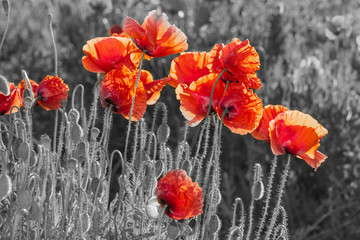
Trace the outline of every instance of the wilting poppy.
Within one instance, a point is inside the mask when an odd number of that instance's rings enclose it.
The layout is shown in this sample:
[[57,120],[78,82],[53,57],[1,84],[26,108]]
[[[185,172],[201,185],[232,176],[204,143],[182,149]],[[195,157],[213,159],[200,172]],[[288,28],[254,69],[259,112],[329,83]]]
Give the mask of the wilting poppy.
[[[112,104],[112,112],[122,114],[128,120],[130,116],[130,111],[132,103],[132,99],[135,94],[135,85],[137,74],[133,70],[127,69],[125,66],[121,69],[116,69],[111,71],[107,73],[101,85],[99,94],[101,102],[103,107],[108,108]],[[133,112],[132,113],[132,121],[137,121],[141,119],[144,115],[146,111],[147,105],[147,98],[143,83],[142,81],[139,81],[136,91],[136,95]]]
[[174,25],[171,25],[168,21],[168,17],[163,13],[157,21],[156,14],[156,10],[149,12],[142,25],[140,25],[137,21],[130,17],[126,17],[124,20],[124,31],[133,39],[136,44],[142,51],[146,50],[146,54],[151,57],[161,57],[182,52],[188,48],[187,38],[183,32]]
[[254,130],[259,124],[262,116],[263,108],[260,98],[249,89],[245,87],[241,87],[236,85],[231,85],[227,91],[225,96],[221,100],[217,109],[218,117],[221,118],[226,110],[223,120],[224,125],[228,127],[232,132],[243,135],[248,133]]
[[86,45],[84,45],[83,50],[86,55],[82,57],[82,62],[85,69],[91,72],[100,73],[106,73],[112,70],[117,68],[121,68],[122,65],[126,65],[131,68],[136,69],[139,65],[142,53],[135,45],[130,38],[118,37],[99,37],[88,41]]
[[[19,92],[20,90],[21,101],[21,105],[24,106],[24,90],[26,89],[25,85],[25,81],[23,80],[18,84]],[[36,93],[38,86],[38,84],[34,81],[30,79],[29,80],[29,81],[31,85],[32,91],[34,95],[34,99],[35,98],[37,97]]]
[[[192,82],[188,87],[184,84],[179,84],[176,89],[177,99],[181,101],[180,109],[185,118],[189,120],[188,125],[195,126],[201,122],[206,116],[208,111],[210,100],[211,92],[214,84],[219,74],[213,74],[213,73],[200,78],[196,81]],[[221,81],[216,85],[212,99],[211,104],[211,111],[215,112],[224,93],[225,87],[225,83]]]
[[255,48],[250,45],[248,39],[242,42],[238,39],[234,38],[231,42],[225,45],[221,44],[216,44],[211,51],[212,55],[211,60],[211,70],[215,72],[220,72],[226,69],[222,76],[223,81],[238,82],[245,85],[246,87],[255,89],[259,89],[261,86],[260,80],[257,76],[255,72],[260,69],[260,60]]
[[199,215],[203,213],[202,206],[203,208],[203,194],[202,189],[197,182],[193,182],[191,178],[188,176],[184,170],[175,170],[169,172],[162,178],[159,181],[156,188],[156,193],[158,201],[163,208],[166,207],[165,214],[172,218],[176,220],[188,219]]
[[329,132],[313,118],[309,115],[296,110],[294,111],[288,111],[281,113],[269,123],[269,132],[271,148],[274,154],[278,155],[287,154],[292,154],[299,158],[304,160],[312,167],[316,170],[327,157],[327,156],[317,150],[320,145],[320,139],[326,135]]
[[[15,106],[19,107],[19,109],[21,105],[21,101],[20,92],[19,90],[13,83],[9,83],[10,94],[6,96],[1,92],[0,93],[0,115],[5,115],[10,113],[12,107]],[[16,107],[12,112],[17,112],[17,111]]]
[[188,86],[193,82],[204,76],[209,74],[210,70],[208,66],[209,62],[210,53],[204,52],[187,52],[183,53],[172,61],[170,71],[168,78],[169,81],[168,84],[176,88],[178,84],[185,84]]
[[67,84],[63,83],[63,79],[62,79],[57,76],[50,76],[48,75],[40,82],[36,90],[36,94],[39,98],[38,103],[41,107],[48,111],[50,110],[54,110],[59,109],[62,105],[62,100],[66,100],[68,98],[68,94],[69,88]]
[[259,140],[263,140],[269,143],[270,142],[269,131],[269,122],[274,119],[275,119],[277,115],[286,111],[289,109],[281,105],[266,105],[264,109],[262,117],[258,126],[251,134],[254,138]]

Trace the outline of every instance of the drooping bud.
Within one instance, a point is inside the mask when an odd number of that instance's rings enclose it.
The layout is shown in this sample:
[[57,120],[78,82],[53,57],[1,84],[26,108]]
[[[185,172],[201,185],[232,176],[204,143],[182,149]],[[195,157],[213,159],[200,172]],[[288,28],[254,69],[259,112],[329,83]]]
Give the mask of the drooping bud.
[[191,175],[192,167],[192,162],[188,160],[186,160],[182,162],[182,164],[181,169],[185,170],[189,176]]
[[6,14],[7,17],[10,11],[10,4],[9,0],[2,0],[2,5],[4,10]]
[[32,206],[33,200],[31,195],[28,191],[24,190],[19,192],[18,191],[17,198],[17,202],[20,209],[26,209],[24,210],[29,211],[30,207]]
[[11,192],[12,190],[12,182],[9,176],[5,174],[0,176],[0,201],[7,197]]
[[83,234],[89,231],[91,224],[91,220],[89,214],[85,213],[84,212],[81,216],[82,232]]
[[96,140],[96,139],[99,135],[100,134],[100,130],[98,128],[94,127],[91,129],[91,140]]
[[167,231],[169,240],[170,239],[176,239],[176,238],[178,235],[180,231],[180,227],[179,227],[177,222],[175,221],[171,221],[168,226]]
[[260,200],[263,198],[264,194],[264,185],[262,181],[262,168],[260,164],[255,164],[254,171],[254,181],[252,189],[253,196],[255,200]]
[[221,222],[219,218],[216,214],[213,214],[210,219],[208,226],[208,231],[212,234],[217,233],[221,227]]
[[10,93],[10,88],[8,80],[4,77],[5,76],[0,75],[0,94],[1,92],[4,96],[8,96]]
[[170,128],[167,123],[162,123],[159,127],[157,133],[157,135],[159,143],[165,143],[167,142],[170,135]]

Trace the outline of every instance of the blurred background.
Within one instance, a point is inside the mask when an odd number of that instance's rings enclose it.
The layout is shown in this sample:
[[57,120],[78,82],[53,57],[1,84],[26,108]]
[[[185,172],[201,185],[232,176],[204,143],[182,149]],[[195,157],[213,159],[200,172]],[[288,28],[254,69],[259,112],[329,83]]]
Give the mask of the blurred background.
[[[156,9],[167,14],[170,22],[186,33],[190,51],[209,51],[215,43],[228,43],[235,37],[241,40],[249,39],[252,46],[256,47],[261,59],[261,69],[257,72],[264,86],[257,92],[264,104],[278,104],[310,114],[329,130],[329,134],[321,140],[320,150],[329,157],[316,172],[303,161],[293,157],[291,164],[291,171],[283,201],[287,213],[291,239],[360,239],[360,117],[360,3],[356,0],[302,0],[273,1],[269,0],[102,0],[25,0],[17,1],[11,0],[10,28],[0,58],[0,73],[16,84],[21,81],[21,69],[26,70],[30,78],[39,83],[45,76],[54,74],[54,59],[48,19],[49,11],[54,15],[53,22],[59,58],[59,75],[72,89],[79,83],[84,85],[88,113],[93,96],[92,90],[96,80],[96,74],[88,72],[83,68],[81,61],[83,54],[82,48],[86,41],[99,36],[107,36],[109,27],[114,24],[122,24],[124,16],[130,16],[141,23],[149,11]],[[235,197],[241,197],[245,204],[249,206],[252,174],[252,166],[256,163],[262,164],[266,178],[273,156],[267,143],[254,140],[250,135],[242,136],[233,134],[224,126],[222,140],[222,201],[220,205],[219,214],[223,222],[222,235],[226,234],[232,214],[232,205]],[[182,139],[184,130],[184,119],[180,112],[173,88],[167,86],[162,92],[160,100],[168,106],[171,134],[169,145],[173,150]],[[45,134],[52,136],[54,112],[47,112],[39,107],[34,113],[34,129],[36,139]],[[123,150],[127,121],[120,115],[114,117],[110,148]],[[168,75],[172,56],[153,60],[145,63],[145,69],[150,70],[156,80]],[[189,144],[194,148],[199,132],[199,127],[190,129]],[[0,34],[4,32],[6,17],[2,8],[0,14]],[[150,124],[154,107],[149,105],[145,119]],[[277,181],[281,171],[285,156],[279,158]],[[100,129],[103,110],[99,107],[99,125]],[[259,213],[262,206],[255,205]]]

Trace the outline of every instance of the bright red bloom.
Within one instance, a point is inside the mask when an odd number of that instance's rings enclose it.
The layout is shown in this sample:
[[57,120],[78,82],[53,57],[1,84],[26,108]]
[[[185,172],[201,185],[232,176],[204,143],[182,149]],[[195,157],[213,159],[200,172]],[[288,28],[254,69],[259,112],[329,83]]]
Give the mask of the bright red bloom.
[[41,98],[38,100],[38,104],[43,108],[48,111],[51,110],[55,110],[59,109],[62,105],[61,101],[66,99],[68,98],[68,94],[69,88],[67,84],[63,83],[63,79],[62,79],[57,76],[50,76],[48,75],[40,82],[36,90],[36,95]]
[[185,84],[188,86],[193,82],[206,75],[210,74],[210,70],[208,66],[209,64],[210,53],[204,52],[188,52],[182,54],[178,57],[173,60],[171,64],[170,72],[168,78],[169,81],[168,84],[176,88],[179,84]]
[[256,89],[260,89],[262,85],[261,86],[260,80],[257,76],[255,72],[260,69],[260,60],[255,48],[250,45],[248,39],[242,42],[238,39],[234,38],[230,43],[224,46],[223,44],[216,44],[212,50],[211,66],[212,71],[216,72],[220,72],[227,69],[222,76],[222,79],[225,81],[238,82],[243,83],[246,87]]
[[264,109],[262,117],[259,125],[251,134],[255,139],[259,140],[263,140],[269,143],[270,143],[269,130],[269,124],[271,120],[275,119],[277,115],[286,111],[289,109],[281,105],[266,105]]
[[91,72],[100,73],[106,73],[114,69],[123,67],[121,65],[126,65],[131,68],[136,69],[139,65],[142,53],[135,45],[130,38],[120,37],[99,37],[89,41],[84,45],[83,50],[86,55],[82,57],[82,62],[85,69]]
[[278,155],[287,154],[292,154],[299,158],[304,160],[312,167],[316,170],[327,157],[327,156],[318,151],[317,150],[320,145],[320,139],[326,135],[329,132],[313,118],[309,115],[298,111],[287,111],[280,114],[269,123],[269,132],[271,148],[274,154]]
[[[111,112],[122,114],[128,120],[130,116],[130,111],[132,103],[132,99],[135,94],[135,85],[136,81],[137,73],[125,67],[121,69],[116,69],[111,71],[107,73],[100,88],[100,99],[103,107],[108,108],[111,104],[113,107]],[[132,117],[131,121],[137,121],[141,119],[144,115],[146,111],[147,105],[147,97],[143,83],[140,79],[136,91],[136,95]]]
[[[179,84],[176,90],[177,97],[181,102],[180,110],[186,119],[189,120],[188,125],[195,126],[201,122],[205,118],[207,114],[210,101],[211,92],[214,84],[219,74],[213,74],[213,73],[200,78],[196,81],[192,82],[188,88],[185,84]],[[211,111],[215,112],[224,93],[225,87],[225,82],[219,81],[216,86],[211,103]]]
[[[21,105],[24,106],[24,90],[26,89],[25,84],[24,78],[18,85],[19,91],[20,91],[21,101]],[[38,84],[34,81],[30,79],[29,79],[32,89],[33,95],[34,93],[34,98],[38,97],[36,92],[38,87]]]
[[261,100],[250,89],[236,85],[231,85],[227,91],[225,96],[222,98],[217,111],[219,118],[221,119],[223,115],[225,110],[227,110],[227,113],[225,113],[223,120],[224,125],[228,127],[232,132],[239,134],[244,135],[254,130],[259,124],[262,116],[263,108]]
[[161,57],[182,52],[188,48],[187,38],[183,32],[174,25],[171,25],[168,21],[168,17],[163,13],[157,21],[156,14],[156,10],[151,11],[145,19],[141,26],[137,21],[130,17],[126,17],[124,20],[124,30],[134,41],[138,47],[142,50],[146,50],[146,54],[151,57]]
[[193,182],[191,178],[188,176],[184,170],[175,170],[167,173],[165,177],[161,178],[157,184],[156,193],[158,201],[163,208],[167,204],[166,208],[165,213],[171,218],[178,220],[186,219],[194,217],[199,215],[203,213],[202,206],[203,208],[203,194],[202,189],[197,182]]
[[[6,96],[1,92],[0,93],[0,115],[5,115],[10,113],[12,107],[14,106],[21,107],[21,101],[20,92],[18,88],[12,83],[9,83],[10,93],[10,94]],[[17,111],[16,107],[12,112],[17,112]]]

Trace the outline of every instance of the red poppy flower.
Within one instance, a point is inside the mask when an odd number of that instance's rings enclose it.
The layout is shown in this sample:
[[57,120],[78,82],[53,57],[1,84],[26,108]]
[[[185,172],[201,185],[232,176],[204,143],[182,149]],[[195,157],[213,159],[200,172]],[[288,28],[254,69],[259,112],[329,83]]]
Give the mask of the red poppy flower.
[[269,130],[269,122],[274,119],[275,119],[277,115],[286,111],[289,109],[281,105],[266,105],[264,109],[262,117],[259,125],[251,134],[254,138],[259,140],[263,140],[269,143],[270,143]]
[[[140,80],[143,84],[146,94],[147,105],[151,105],[155,104],[160,97],[160,93],[161,91],[168,81],[166,78],[154,81],[152,76],[150,72],[145,70],[141,70]],[[138,74],[138,70],[137,69],[136,74]]]
[[[100,99],[103,107],[108,108],[111,104],[113,107],[112,112],[122,114],[128,120],[130,116],[130,111],[132,103],[132,99],[135,94],[135,86],[137,74],[136,72],[129,69],[124,66],[122,69],[116,69],[111,71],[107,73],[100,88]],[[137,121],[141,119],[144,115],[146,111],[147,105],[147,96],[144,87],[143,83],[140,79],[136,91],[136,95],[132,117],[131,121]]]
[[[21,99],[20,97],[21,101],[21,105],[24,106],[24,96],[23,98],[24,90],[26,89],[24,80],[22,80],[18,85],[18,86],[20,93]],[[34,93],[34,98],[38,97],[37,96],[36,92],[38,87],[38,84],[34,81],[30,79],[29,79],[32,89],[33,95]]]
[[142,53],[135,45],[130,38],[118,37],[99,37],[89,41],[84,45],[83,50],[86,55],[82,57],[82,62],[85,69],[91,72],[102,73],[106,73],[114,69],[119,68],[124,64],[132,68],[136,69],[139,65]]
[[203,194],[202,189],[197,182],[193,182],[191,178],[188,176],[184,170],[175,170],[167,173],[165,177],[161,178],[157,184],[156,193],[158,201],[163,208],[166,205],[165,213],[171,218],[178,220],[186,219],[194,217],[199,215],[203,213],[202,206],[203,208]]
[[226,95],[222,99],[217,110],[219,118],[222,118],[225,110],[227,110],[227,113],[225,113],[223,120],[224,125],[228,127],[232,132],[243,135],[248,133],[254,130],[259,124],[262,116],[263,108],[261,100],[252,91],[245,87],[241,87],[238,85],[231,85],[227,91]]
[[171,25],[168,21],[168,17],[163,13],[157,21],[156,14],[156,10],[151,11],[145,19],[141,26],[137,21],[130,17],[126,17],[124,20],[124,30],[134,41],[138,47],[142,50],[146,50],[146,54],[152,57],[161,57],[182,52],[188,48],[187,38],[183,32],[174,25]]
[[227,68],[227,71],[223,73],[222,78],[225,81],[238,82],[242,83],[249,88],[260,89],[261,85],[260,80],[256,75],[255,71],[259,70],[260,66],[260,60],[255,48],[250,45],[248,39],[242,42],[238,39],[234,38],[230,43],[224,46],[223,44],[216,44],[212,50],[211,65],[212,71],[216,72],[220,72]]
[[[213,74],[213,73],[200,78],[196,81],[192,82],[188,88],[185,84],[179,84],[176,90],[177,97],[181,102],[180,109],[185,118],[189,120],[188,125],[191,126],[195,126],[201,122],[205,118],[207,114],[210,101],[211,92],[214,84],[219,74]],[[211,104],[212,108],[211,107],[212,112],[215,112],[224,93],[225,87],[225,83],[221,81],[217,83],[213,96]]]
[[[20,92],[18,88],[12,83],[9,83],[10,94],[6,96],[1,92],[0,93],[0,115],[5,115],[10,113],[12,107],[14,106],[21,107],[21,101]],[[17,112],[17,111],[16,107],[12,112]]]
[[274,154],[278,155],[287,154],[292,154],[299,158],[304,160],[312,167],[316,170],[327,157],[327,156],[318,151],[317,150],[320,145],[320,139],[326,135],[329,132],[313,118],[309,115],[298,111],[287,111],[280,114],[269,123],[269,132],[271,148]]
[[48,75],[40,82],[36,90],[36,95],[41,98],[38,100],[38,104],[47,111],[59,109],[62,105],[61,101],[66,99],[68,98],[68,94],[69,88],[67,84],[63,83],[63,79],[62,79],[57,76],[50,76]]
[[210,53],[204,52],[188,52],[182,54],[178,57],[173,60],[171,64],[170,72],[168,78],[169,81],[168,84],[176,88],[178,84],[185,84],[188,86],[193,82],[204,76],[209,74],[210,70],[208,66],[209,64]]

